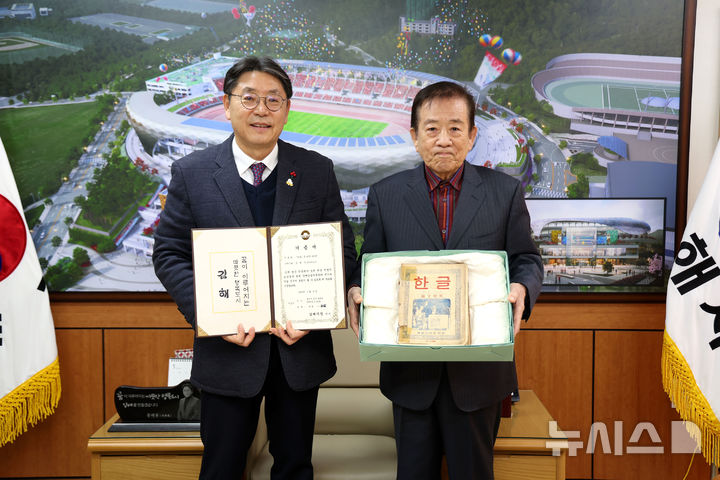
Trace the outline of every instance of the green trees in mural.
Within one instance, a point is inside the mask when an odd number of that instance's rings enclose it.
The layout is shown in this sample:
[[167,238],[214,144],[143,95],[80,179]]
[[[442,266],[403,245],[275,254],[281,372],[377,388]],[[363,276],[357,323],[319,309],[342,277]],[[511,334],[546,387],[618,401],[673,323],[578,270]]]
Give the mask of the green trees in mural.
[[83,274],[82,269],[71,257],[63,257],[55,264],[47,268],[44,277],[52,291],[62,291],[73,285],[82,278]]
[[571,184],[567,186],[568,192],[568,198],[587,198],[589,194],[589,182],[587,177],[582,174],[578,174],[576,182]]
[[88,194],[86,198],[76,198],[76,203],[84,209],[82,215],[91,222],[104,228],[111,228],[116,220],[128,209],[128,205],[136,206],[141,197],[152,187],[152,182],[149,177],[143,174],[125,157],[121,153],[121,147],[115,147],[110,154],[106,165],[101,169],[97,170],[93,181],[87,184]]
[[86,250],[81,247],[76,247],[73,251],[73,259],[77,264],[81,266],[90,262],[90,257]]

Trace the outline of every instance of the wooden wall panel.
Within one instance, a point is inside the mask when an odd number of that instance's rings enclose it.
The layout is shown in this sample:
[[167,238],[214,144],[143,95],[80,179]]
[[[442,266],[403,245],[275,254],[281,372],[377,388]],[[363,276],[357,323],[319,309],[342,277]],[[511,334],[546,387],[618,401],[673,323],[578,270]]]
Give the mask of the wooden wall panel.
[[[603,453],[599,446],[595,449],[594,462],[594,476],[599,479],[661,478],[683,479],[691,460],[691,454],[671,454],[671,421],[679,419],[662,387],[660,367],[662,332],[596,332],[595,393],[595,421],[604,423],[607,429],[612,453]],[[626,451],[628,446],[656,447],[659,443],[653,443],[648,432],[644,432],[637,443],[629,443],[630,437],[639,422],[650,422],[656,430],[662,442],[664,454],[631,454]],[[703,458],[698,455],[694,460],[688,480],[705,480],[710,478],[710,470]],[[615,448],[615,435],[621,428],[616,428],[615,421],[622,421],[622,452]]]
[[[661,331],[664,327],[665,305],[660,302],[636,303],[619,302],[597,303],[578,303],[540,302],[534,306],[531,320],[523,325],[523,329],[578,329],[643,330],[652,329]],[[94,301],[87,302],[73,301],[52,302],[52,308],[56,328],[72,327],[77,328],[184,328],[188,325],[172,301],[168,300],[110,302]],[[109,306],[113,310],[110,315]]]
[[51,307],[56,328],[70,327],[77,328],[126,328],[139,327],[146,328],[150,327],[163,328],[185,328],[189,325],[171,300],[166,301],[124,301],[120,302],[102,301],[70,301],[52,302]]
[[615,303],[611,302],[585,303],[570,303],[542,302],[536,304],[533,309],[530,321],[523,325],[523,329],[567,329],[644,330],[652,329],[657,330],[664,330],[665,308],[665,303]]
[[[116,412],[114,405],[113,395],[116,388],[121,385],[142,386],[167,386],[168,359],[172,357],[174,350],[182,348],[193,348],[193,332],[188,325],[187,328],[170,330],[166,329],[121,329],[105,331],[105,414],[106,420]],[[98,429],[105,421],[97,425]]]
[[101,332],[90,330],[56,330],[61,375],[62,393],[58,408],[55,413],[22,435],[13,443],[0,448],[0,474],[5,478],[29,476],[37,477],[90,476],[90,456],[87,452],[87,439],[104,421],[102,399],[102,353]]
[[[589,331],[570,331],[554,330],[550,331],[524,330],[517,337],[515,350],[519,385],[519,389],[533,389],[552,417],[558,422],[558,427],[563,430],[580,431],[581,437],[587,438],[592,419],[592,364],[593,333]],[[569,478],[591,478],[592,458],[581,450],[576,456],[569,456],[566,465],[566,473]]]

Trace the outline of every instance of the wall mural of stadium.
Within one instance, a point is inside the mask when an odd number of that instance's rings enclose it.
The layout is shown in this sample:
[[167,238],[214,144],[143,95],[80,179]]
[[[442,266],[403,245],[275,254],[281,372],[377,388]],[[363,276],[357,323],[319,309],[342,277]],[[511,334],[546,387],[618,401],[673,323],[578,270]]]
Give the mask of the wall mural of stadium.
[[467,161],[511,174],[525,185],[536,238],[546,264],[546,289],[559,291],[662,290],[673,249],[683,3],[661,0],[649,11],[643,1],[530,1],[440,0],[369,1],[273,0],[256,1],[160,0],[48,0],[38,4],[11,4],[0,8],[0,132],[8,154],[47,281],[54,291],[160,291],[151,263],[153,237],[173,162],[191,151],[222,142],[233,131],[224,116],[222,84],[225,72],[237,58],[250,54],[276,57],[291,76],[294,92],[289,120],[281,139],[329,156],[334,162],[347,213],[361,242],[368,186],[390,174],[414,166],[420,161],[409,136],[411,103],[418,90],[434,81],[449,80],[463,84],[476,97],[478,137]]

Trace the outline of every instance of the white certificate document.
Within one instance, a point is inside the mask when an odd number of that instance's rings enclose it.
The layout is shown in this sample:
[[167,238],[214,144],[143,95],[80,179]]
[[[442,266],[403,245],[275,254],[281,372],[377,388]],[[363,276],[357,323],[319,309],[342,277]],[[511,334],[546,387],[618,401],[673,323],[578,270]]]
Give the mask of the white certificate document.
[[257,332],[268,331],[271,327],[271,300],[269,282],[267,240],[267,229],[260,228],[196,229],[192,230],[193,260],[195,283],[196,325],[198,336],[216,336],[236,333],[238,324],[242,323],[246,333],[253,326]]
[[283,327],[291,320],[294,329],[326,329],[345,328],[345,307],[342,229],[341,223],[336,222],[275,227],[271,227],[271,241],[275,321]]
[[345,317],[342,227],[340,222],[288,226],[212,229],[192,229],[197,336],[216,336],[236,333],[240,322],[247,333],[252,326],[258,332],[266,331],[278,324],[284,327],[291,320],[294,329],[325,329],[346,327]]

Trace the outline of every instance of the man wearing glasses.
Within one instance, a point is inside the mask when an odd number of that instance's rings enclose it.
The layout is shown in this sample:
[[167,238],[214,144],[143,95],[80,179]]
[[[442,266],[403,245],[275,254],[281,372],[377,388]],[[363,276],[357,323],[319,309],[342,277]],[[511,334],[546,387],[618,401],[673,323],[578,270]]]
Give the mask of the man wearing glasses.
[[[195,228],[244,227],[342,221],[346,272],[352,272],[355,264],[354,237],[344,210],[331,160],[319,154],[283,142],[279,137],[288,118],[292,86],[287,73],[272,59],[249,57],[236,62],[225,75],[223,104],[234,133],[223,143],[191,154],[173,164],[166,204],[156,232],[153,259],[156,273],[189,323],[194,326],[195,314],[190,229]],[[261,400],[265,398],[265,416],[274,463],[271,472],[272,479],[313,479],[311,456],[318,385],[334,375],[336,368],[329,331],[296,331],[288,321],[287,330],[275,327],[269,334],[246,331],[240,322],[235,335],[195,338],[191,382],[201,390],[201,433],[204,449],[200,479],[240,478],[245,467],[247,453],[256,431]]]

